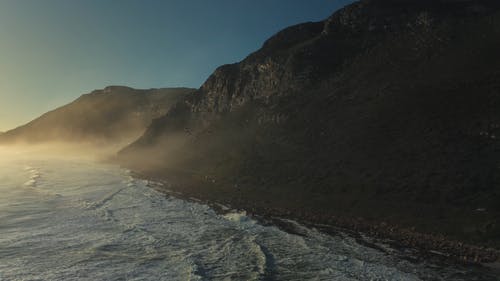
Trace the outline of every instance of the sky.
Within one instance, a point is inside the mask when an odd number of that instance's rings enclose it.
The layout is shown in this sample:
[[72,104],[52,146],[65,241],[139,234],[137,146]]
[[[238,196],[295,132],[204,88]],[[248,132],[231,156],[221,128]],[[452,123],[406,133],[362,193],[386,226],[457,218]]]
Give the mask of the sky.
[[265,40],[285,27],[303,22],[323,20],[353,0],[0,0],[0,131],[6,131],[27,122],[43,113],[65,104],[85,93],[111,85],[123,85],[137,88],[186,87],[198,88],[217,66],[242,60],[250,53],[260,48]]

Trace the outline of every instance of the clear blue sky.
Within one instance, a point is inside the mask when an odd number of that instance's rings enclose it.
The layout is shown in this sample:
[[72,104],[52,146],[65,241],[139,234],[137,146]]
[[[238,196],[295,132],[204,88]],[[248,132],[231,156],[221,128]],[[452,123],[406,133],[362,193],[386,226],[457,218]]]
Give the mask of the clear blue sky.
[[237,62],[253,51],[257,50],[268,37],[285,27],[302,22],[323,20],[339,8],[353,1],[348,0],[99,0],[0,0],[0,132],[22,124],[42,113],[69,102],[84,93],[110,85],[125,85],[138,88],[151,88],[181,86],[198,88],[215,68],[222,64]]

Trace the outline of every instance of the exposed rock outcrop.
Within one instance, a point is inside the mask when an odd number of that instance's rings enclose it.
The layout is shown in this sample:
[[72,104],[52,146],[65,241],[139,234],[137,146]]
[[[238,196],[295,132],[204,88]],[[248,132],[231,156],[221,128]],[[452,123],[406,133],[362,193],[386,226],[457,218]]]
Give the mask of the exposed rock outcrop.
[[411,227],[423,232],[445,234],[461,240],[500,248],[500,110],[500,2],[487,0],[467,1],[366,0],[349,5],[322,22],[300,24],[283,30],[265,42],[262,48],[239,63],[220,67],[208,79],[198,91],[190,95],[161,118],[156,119],[140,139],[120,153],[119,158],[126,165],[147,174],[177,181],[179,187],[204,196],[229,197],[259,205],[293,210],[306,209],[319,213],[381,221]]

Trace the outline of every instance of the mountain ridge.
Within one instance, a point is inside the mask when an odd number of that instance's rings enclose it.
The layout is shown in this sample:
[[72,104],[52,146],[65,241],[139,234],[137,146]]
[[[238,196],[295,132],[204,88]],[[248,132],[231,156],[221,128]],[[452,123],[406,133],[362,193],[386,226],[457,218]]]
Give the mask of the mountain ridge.
[[499,178],[495,172],[500,163],[500,145],[496,140],[500,115],[492,108],[499,102],[500,58],[496,51],[500,46],[500,6],[497,1],[361,1],[347,6],[321,22],[295,25],[280,32],[265,42],[262,48],[238,63],[219,67],[198,90],[176,105],[164,116],[154,121],[143,136],[119,153],[118,162],[143,174],[177,183],[177,190],[212,200],[220,200],[257,208],[276,208],[300,213],[304,210],[323,216],[361,217],[416,229],[425,233],[444,234],[456,239],[500,248],[500,209]]
[[72,102],[48,112],[23,125],[3,133],[0,138],[0,142],[7,143],[17,142],[26,143],[41,143],[54,141],[83,142],[113,142],[126,140],[130,141],[137,137],[149,124],[152,120],[166,113],[170,105],[176,102],[181,96],[193,91],[193,89],[185,88],[171,88],[139,90],[123,86],[109,86],[101,90],[95,90],[87,94],[83,94]]

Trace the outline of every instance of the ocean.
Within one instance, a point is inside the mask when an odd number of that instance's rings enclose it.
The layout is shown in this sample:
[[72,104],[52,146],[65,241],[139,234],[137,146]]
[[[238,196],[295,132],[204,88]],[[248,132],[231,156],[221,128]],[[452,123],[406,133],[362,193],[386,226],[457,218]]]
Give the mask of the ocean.
[[413,256],[414,252],[409,249],[393,249],[386,243],[375,241],[378,247],[370,247],[341,231],[336,235],[329,235],[291,221],[285,222],[295,229],[291,233],[269,224],[262,224],[241,212],[230,210],[220,214],[204,204],[185,201],[151,189],[152,182],[133,178],[128,171],[112,165],[100,163],[89,157],[60,156],[27,152],[17,152],[4,149],[0,152],[0,280],[303,280],[498,280],[495,272],[485,269],[424,261]]

